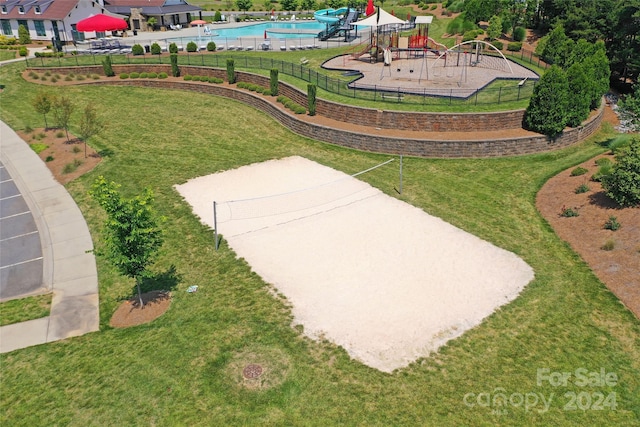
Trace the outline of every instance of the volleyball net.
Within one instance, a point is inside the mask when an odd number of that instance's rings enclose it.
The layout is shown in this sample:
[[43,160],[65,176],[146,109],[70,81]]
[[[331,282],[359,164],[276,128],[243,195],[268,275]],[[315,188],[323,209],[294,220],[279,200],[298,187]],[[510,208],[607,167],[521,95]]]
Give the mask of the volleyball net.
[[219,230],[224,229],[226,235],[233,236],[247,233],[320,214],[358,202],[380,194],[380,191],[366,183],[355,178],[389,164],[396,159],[391,159],[360,172],[327,182],[290,191],[257,197],[236,200],[218,201],[213,201],[213,209],[215,240],[216,250],[219,244]]

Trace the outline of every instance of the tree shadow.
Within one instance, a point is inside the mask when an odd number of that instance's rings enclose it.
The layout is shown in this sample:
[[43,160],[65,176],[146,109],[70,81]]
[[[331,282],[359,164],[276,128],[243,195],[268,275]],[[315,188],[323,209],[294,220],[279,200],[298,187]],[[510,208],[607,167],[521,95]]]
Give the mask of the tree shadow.
[[589,202],[592,205],[607,209],[613,209],[617,210],[622,208],[614,200],[607,196],[604,190],[598,191],[593,193],[588,196]]
[[[143,296],[143,300],[145,305],[150,302],[154,302],[169,298],[169,293],[175,289],[176,289],[182,278],[181,276],[177,271],[175,265],[171,265],[166,271],[144,277],[140,285],[140,289]],[[137,287],[134,286],[132,290],[131,298],[139,304],[137,293]]]

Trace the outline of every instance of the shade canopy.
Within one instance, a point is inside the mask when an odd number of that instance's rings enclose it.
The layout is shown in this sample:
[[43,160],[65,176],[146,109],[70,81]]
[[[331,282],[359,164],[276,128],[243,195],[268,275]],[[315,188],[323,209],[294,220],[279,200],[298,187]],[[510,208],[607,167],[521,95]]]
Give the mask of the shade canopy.
[[358,26],[362,26],[375,27],[393,24],[403,24],[406,22],[396,17],[383,10],[383,9],[378,7],[378,9],[375,13],[368,17],[362,20],[353,23],[353,25]]
[[207,23],[207,21],[203,20],[195,20],[190,22],[191,25],[206,25]]
[[95,31],[99,32],[123,30],[129,28],[127,23],[123,18],[118,18],[103,14],[98,14],[79,21],[76,25],[76,30],[80,32],[91,32]]

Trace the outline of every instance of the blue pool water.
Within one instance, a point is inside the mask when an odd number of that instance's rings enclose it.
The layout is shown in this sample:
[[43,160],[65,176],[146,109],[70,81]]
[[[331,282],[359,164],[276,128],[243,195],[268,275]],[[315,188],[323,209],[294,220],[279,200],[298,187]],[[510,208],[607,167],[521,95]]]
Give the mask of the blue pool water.
[[[314,38],[318,33],[326,28],[324,24],[314,21],[302,22],[304,21],[297,22],[264,22],[233,28],[219,28],[212,24],[207,26],[211,31],[212,35],[205,35],[204,27],[201,28],[201,40],[212,40],[216,41],[227,40],[233,40],[242,37],[248,37],[263,38],[266,30],[267,38],[285,38],[289,39],[302,38]],[[184,41],[184,38],[180,39],[173,39],[167,40],[170,42],[179,40]]]

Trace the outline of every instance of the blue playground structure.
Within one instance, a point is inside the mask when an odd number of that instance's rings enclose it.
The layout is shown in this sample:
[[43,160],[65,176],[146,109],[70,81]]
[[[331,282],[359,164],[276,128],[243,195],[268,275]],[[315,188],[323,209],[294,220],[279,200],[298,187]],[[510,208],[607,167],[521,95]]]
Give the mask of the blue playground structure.
[[345,40],[352,29],[350,25],[358,19],[358,13],[355,9],[347,7],[343,7],[338,9],[324,9],[314,12],[314,19],[317,21],[326,25],[326,29],[322,31],[318,34],[318,38],[322,41],[328,40],[329,38],[337,36],[344,36]]

